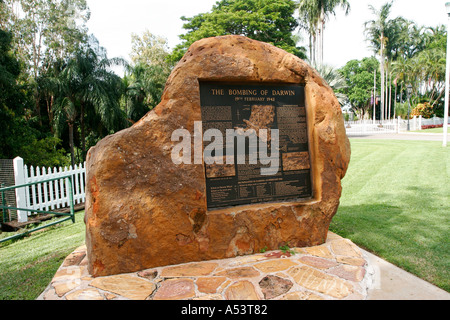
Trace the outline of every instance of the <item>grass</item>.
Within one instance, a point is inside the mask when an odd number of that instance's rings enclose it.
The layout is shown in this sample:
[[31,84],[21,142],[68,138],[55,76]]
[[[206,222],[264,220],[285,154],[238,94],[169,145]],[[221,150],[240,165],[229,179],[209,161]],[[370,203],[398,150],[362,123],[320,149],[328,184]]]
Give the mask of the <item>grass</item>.
[[66,257],[76,248],[84,244],[85,236],[84,230],[85,226],[83,220],[84,216],[84,212],[78,212],[76,215],[76,223],[74,224],[70,221],[63,222],[62,224],[44,229],[22,239],[18,240],[11,240],[0,245],[0,300],[34,300],[41,294],[50,282],[58,269]]
[[[442,135],[443,131],[443,128],[442,127],[440,128],[434,128],[422,130],[411,131],[413,132],[416,133],[441,133]],[[449,132],[450,134],[450,131]]]
[[450,268],[449,243],[450,208],[450,148],[443,148],[441,142],[419,141],[369,140],[352,139],[352,157],[348,172],[343,181],[343,192],[339,209],[331,224],[330,229],[340,235],[348,238],[360,246],[413,274],[450,292],[449,273]]
[[[343,181],[343,192],[339,209],[331,224],[331,231],[350,239],[361,247],[422,278],[450,292],[449,275],[450,266],[449,247],[450,203],[450,148],[443,148],[440,142],[351,139],[352,149],[352,157],[348,172]],[[23,239],[0,245],[0,300],[31,300],[37,298],[44,290],[67,255],[84,243],[85,237],[84,212],[77,212],[76,223],[66,222],[59,226],[50,227]]]

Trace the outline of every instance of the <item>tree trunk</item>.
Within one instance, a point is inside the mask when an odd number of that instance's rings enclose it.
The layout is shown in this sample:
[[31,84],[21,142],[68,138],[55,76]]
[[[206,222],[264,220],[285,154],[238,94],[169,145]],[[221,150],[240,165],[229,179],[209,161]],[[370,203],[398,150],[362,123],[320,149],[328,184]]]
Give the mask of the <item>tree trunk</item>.
[[317,43],[317,34],[316,34],[312,36],[312,44],[311,48],[312,52],[311,57],[311,64],[314,68],[316,65],[316,57],[317,47],[316,49]]
[[397,90],[398,86],[397,85],[397,81],[395,81],[395,87],[394,102],[394,112],[393,119],[397,118],[396,117],[396,113],[397,97]]
[[389,107],[388,118],[389,120],[391,119],[391,115],[392,99],[392,76],[390,73],[389,78]]
[[324,36],[324,27],[325,21],[324,12],[323,8],[322,8],[320,16],[319,25],[319,41],[318,60],[318,65],[321,66],[322,66],[323,62],[323,46],[324,40],[323,42]]
[[40,96],[39,92],[37,88],[35,88],[34,99],[35,97],[35,111],[39,121],[39,124],[42,128],[42,121],[40,109]]
[[388,86],[389,79],[388,76],[388,64],[386,64],[385,73],[385,106],[384,110],[385,120],[389,119],[388,118],[388,111],[387,113],[388,107],[388,91],[389,93]]
[[402,80],[400,91],[400,103],[404,104],[403,103],[403,82]]
[[54,117],[53,113],[53,109],[54,95],[50,95],[50,98],[48,95],[46,99],[48,118],[49,117],[50,130],[52,134],[54,133],[53,122]]
[[376,68],[374,68],[374,82],[373,99],[373,124],[375,124],[376,118],[376,96],[377,92],[376,87]]
[[68,124],[69,128],[69,141],[71,156],[71,160],[72,168],[76,167],[75,166],[75,162],[74,145],[74,124],[69,122]]
[[82,152],[82,158],[84,162],[86,155],[86,153],[85,129],[84,118],[84,103],[81,103],[80,114],[80,118],[81,134]]

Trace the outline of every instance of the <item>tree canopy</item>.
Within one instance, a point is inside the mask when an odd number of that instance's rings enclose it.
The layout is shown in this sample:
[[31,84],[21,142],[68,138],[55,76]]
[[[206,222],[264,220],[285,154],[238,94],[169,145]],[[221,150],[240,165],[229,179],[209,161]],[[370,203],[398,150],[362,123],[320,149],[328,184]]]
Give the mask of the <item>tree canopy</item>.
[[325,23],[331,14],[335,15],[335,11],[337,7],[341,7],[345,12],[345,14],[348,14],[350,10],[350,3],[346,0],[299,0],[298,5],[300,26],[309,33],[309,52],[310,50],[309,58],[312,65],[317,66],[322,65],[323,61],[324,33]]
[[[374,57],[370,58],[365,58],[361,60],[352,60],[339,70],[348,85],[346,87],[338,90],[346,95],[353,110],[363,119],[365,115],[371,106],[373,94],[374,78],[374,72],[379,68],[379,62]],[[379,72],[377,77],[379,80]]]
[[29,97],[27,97],[27,86],[19,84],[18,80],[21,73],[20,63],[12,53],[12,34],[0,29],[0,140],[0,158],[13,158],[19,155],[28,163],[40,165],[53,166],[63,164],[65,157],[65,152],[60,146],[61,141],[47,132],[42,132],[39,127],[35,117],[32,117],[27,108]]
[[225,35],[242,35],[257,40],[270,43],[302,58],[306,58],[305,49],[296,45],[293,36],[293,32],[299,24],[294,17],[294,13],[296,6],[295,2],[290,0],[221,0],[216,3],[210,12],[206,13],[202,13],[190,18],[182,17],[181,19],[186,22],[183,27],[188,32],[180,36],[183,42],[175,48],[170,57],[171,61],[176,61],[180,60],[187,49],[194,42],[203,38]]
[[122,104],[125,110],[128,120],[133,123],[139,120],[148,112],[159,103],[166,81],[174,65],[167,60],[170,53],[166,39],[160,36],[155,35],[146,29],[142,35],[132,33],[132,50],[131,57],[132,63],[129,67],[128,71],[123,79],[123,84],[125,89],[125,93],[122,99]]

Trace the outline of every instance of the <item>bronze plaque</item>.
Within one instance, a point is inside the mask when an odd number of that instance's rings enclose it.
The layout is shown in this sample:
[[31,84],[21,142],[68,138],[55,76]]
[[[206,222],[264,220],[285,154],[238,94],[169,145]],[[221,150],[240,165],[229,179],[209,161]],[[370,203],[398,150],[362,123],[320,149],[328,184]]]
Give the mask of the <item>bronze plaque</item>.
[[218,82],[200,82],[200,94],[202,121],[205,174],[207,195],[207,208],[211,209],[248,204],[299,199],[312,198],[311,174],[304,86],[294,84],[237,84]]

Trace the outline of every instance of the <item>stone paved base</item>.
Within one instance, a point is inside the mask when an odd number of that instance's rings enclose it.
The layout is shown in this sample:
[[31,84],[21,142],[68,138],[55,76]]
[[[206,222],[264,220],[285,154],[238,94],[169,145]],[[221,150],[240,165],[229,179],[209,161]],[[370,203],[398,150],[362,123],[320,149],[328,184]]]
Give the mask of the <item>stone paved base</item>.
[[87,270],[86,246],[80,247],[67,257],[44,292],[39,296],[38,300],[184,300],[188,299],[199,300],[361,300],[367,299],[368,288],[372,282],[373,273],[367,259],[358,247],[349,240],[329,232],[327,242],[319,246],[304,248],[292,248],[292,254],[274,251],[227,259],[198,262],[149,269],[133,273],[94,278],[90,276]]

